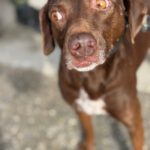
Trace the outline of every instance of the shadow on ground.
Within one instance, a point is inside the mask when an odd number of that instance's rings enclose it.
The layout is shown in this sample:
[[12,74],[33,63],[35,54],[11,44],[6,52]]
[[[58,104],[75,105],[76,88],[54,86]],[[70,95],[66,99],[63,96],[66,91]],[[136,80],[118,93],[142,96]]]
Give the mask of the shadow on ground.
[[0,150],[7,150],[7,145],[9,145],[9,143],[6,143],[4,139],[2,131],[0,129]]

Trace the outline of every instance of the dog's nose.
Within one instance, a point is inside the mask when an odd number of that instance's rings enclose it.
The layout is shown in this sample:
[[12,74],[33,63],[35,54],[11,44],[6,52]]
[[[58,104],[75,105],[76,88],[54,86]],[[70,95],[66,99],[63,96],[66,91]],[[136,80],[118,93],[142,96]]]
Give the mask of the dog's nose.
[[86,33],[79,33],[81,34],[72,35],[69,41],[69,50],[70,50],[72,55],[79,57],[85,57],[92,56],[96,50],[96,41],[94,37],[90,34]]

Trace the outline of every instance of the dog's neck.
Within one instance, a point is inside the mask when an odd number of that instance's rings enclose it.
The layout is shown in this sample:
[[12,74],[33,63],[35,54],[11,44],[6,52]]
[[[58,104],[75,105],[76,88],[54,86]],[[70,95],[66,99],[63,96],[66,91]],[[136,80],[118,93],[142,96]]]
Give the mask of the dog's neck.
[[[109,54],[109,56],[114,55],[112,54],[116,53],[119,48],[119,47],[123,40],[123,35],[119,37],[116,42],[114,46],[111,50]],[[142,29],[141,27],[141,32],[145,32],[150,31],[150,15],[147,15],[145,19],[145,24],[144,22]],[[127,25],[126,27],[128,27]]]
[[123,35],[121,35],[117,40],[113,48],[110,50],[109,57],[116,53],[119,48],[119,47],[123,40]]

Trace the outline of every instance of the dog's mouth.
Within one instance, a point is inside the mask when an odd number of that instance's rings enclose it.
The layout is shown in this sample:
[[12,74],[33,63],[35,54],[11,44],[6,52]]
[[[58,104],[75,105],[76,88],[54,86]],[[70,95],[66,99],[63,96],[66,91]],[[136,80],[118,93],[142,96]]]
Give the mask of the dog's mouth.
[[78,68],[86,67],[92,65],[93,63],[97,63],[98,62],[98,58],[95,56],[89,56],[91,57],[87,57],[82,60],[73,59],[75,60],[73,60],[73,64]]
[[97,67],[99,65],[101,65],[105,63],[106,59],[105,51],[104,50],[100,50],[99,52],[100,53],[95,55],[82,58],[76,58],[70,55],[66,57],[66,60],[67,68],[70,70],[74,69],[81,72],[85,72],[90,71]]

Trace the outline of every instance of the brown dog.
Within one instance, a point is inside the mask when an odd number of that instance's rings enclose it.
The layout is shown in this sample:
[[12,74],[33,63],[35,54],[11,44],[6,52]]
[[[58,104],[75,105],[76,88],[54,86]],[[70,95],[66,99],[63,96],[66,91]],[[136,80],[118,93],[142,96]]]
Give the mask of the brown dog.
[[144,140],[143,123],[141,115],[141,110],[138,98],[137,99],[136,80],[136,71],[144,58],[146,52],[150,46],[150,32],[140,32],[145,16],[148,12],[148,8],[144,4],[143,0],[49,0],[40,13],[40,21],[44,44],[44,53],[47,55],[53,51],[55,45],[54,41],[57,41],[61,49],[61,58],[59,76],[59,82],[61,91],[64,98],[75,110],[79,117],[82,128],[83,138],[79,145],[80,150],[94,150],[94,137],[91,119],[91,115],[96,114],[109,114],[119,120],[127,127],[133,143],[134,150],[143,150]]

